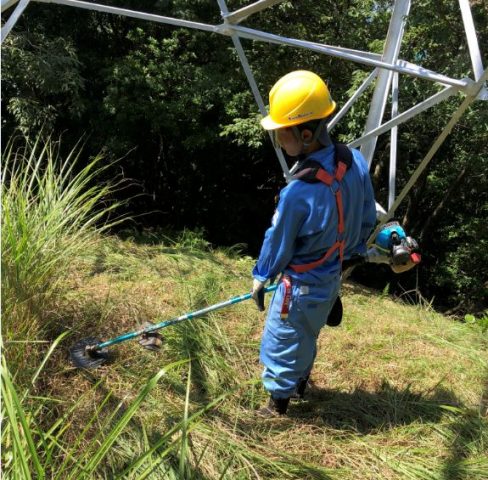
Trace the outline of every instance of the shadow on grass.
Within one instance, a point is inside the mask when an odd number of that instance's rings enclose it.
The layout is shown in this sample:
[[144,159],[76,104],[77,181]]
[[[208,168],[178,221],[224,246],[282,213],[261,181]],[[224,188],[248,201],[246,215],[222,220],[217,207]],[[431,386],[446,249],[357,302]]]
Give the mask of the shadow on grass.
[[488,377],[485,377],[484,390],[482,394],[479,409],[464,409],[460,410],[454,422],[448,426],[448,433],[450,441],[449,456],[443,464],[441,480],[483,480],[488,478],[488,456],[486,453],[486,446],[488,442]]
[[412,392],[409,387],[398,389],[387,382],[383,383],[376,392],[370,392],[360,389],[350,392],[339,392],[331,390],[311,388],[305,401],[291,404],[289,411],[289,416],[313,424],[322,423],[335,429],[348,430],[365,434],[419,421],[424,422],[438,422],[444,413],[443,405],[458,406],[460,403],[451,391],[439,387],[429,395]]
[[449,426],[451,441],[449,456],[444,463],[440,479],[446,480],[483,480],[488,478],[488,458],[486,455],[486,450],[482,447],[488,439],[488,428],[487,421],[480,416],[478,411],[472,409],[464,412],[460,415],[458,419]]

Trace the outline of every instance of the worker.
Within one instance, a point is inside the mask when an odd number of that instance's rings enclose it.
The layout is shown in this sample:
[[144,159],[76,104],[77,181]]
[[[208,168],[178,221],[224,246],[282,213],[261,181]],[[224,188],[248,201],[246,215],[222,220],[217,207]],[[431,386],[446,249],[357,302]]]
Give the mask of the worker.
[[[270,113],[260,121],[263,128],[272,132],[276,143],[289,155],[299,161],[297,172],[292,181],[281,190],[271,226],[266,232],[258,260],[252,272],[253,278],[252,296],[264,310],[264,286],[268,280],[280,277],[279,285],[271,300],[261,341],[260,360],[264,367],[262,377],[264,388],[270,394],[269,403],[258,411],[261,416],[286,415],[290,397],[303,396],[317,352],[317,338],[332,312],[337,316],[342,312],[339,296],[343,261],[357,256],[366,257],[368,252],[366,242],[376,223],[375,201],[367,164],[359,151],[334,143],[328,134],[327,123],[336,106],[324,81],[313,72],[300,70],[285,75],[272,88],[269,95]],[[372,255],[375,262],[385,262],[385,255],[375,250]]]

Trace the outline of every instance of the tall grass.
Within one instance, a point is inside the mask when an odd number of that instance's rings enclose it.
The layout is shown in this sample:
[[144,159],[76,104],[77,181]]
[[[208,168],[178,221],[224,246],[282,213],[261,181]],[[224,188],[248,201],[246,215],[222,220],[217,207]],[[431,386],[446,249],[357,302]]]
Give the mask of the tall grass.
[[[107,459],[112,448],[117,447],[123,433],[132,421],[132,429],[142,436],[142,426],[134,421],[134,415],[142,403],[155,388],[168,371],[187,362],[182,360],[167,365],[146,381],[133,401],[128,404],[121,402],[114,408],[111,404],[111,393],[106,393],[91,417],[85,420],[85,426],[78,436],[75,442],[69,442],[64,439],[65,432],[76,419],[78,407],[86,400],[83,395],[62,415],[49,423],[42,420],[42,416],[51,409],[54,399],[34,396],[27,387],[21,395],[3,356],[2,357],[2,418],[4,422],[1,435],[2,443],[2,478],[14,480],[46,479],[63,480],[74,479],[91,480],[95,478],[115,478],[118,473]],[[147,447],[145,452],[125,464],[123,478],[146,478],[148,473],[160,468],[165,471],[172,467],[165,464],[173,450],[177,451],[182,440],[193,423],[207,409],[203,408],[188,418],[186,409],[183,419],[158,439],[158,447],[166,447],[154,457],[155,448]],[[40,368],[38,374],[59,341],[60,337],[49,351]],[[96,390],[101,385],[99,381],[92,389]],[[181,436],[173,437],[178,431],[182,432]],[[108,410],[110,414],[100,415]],[[130,472],[139,472],[134,475]]]
[[[64,449],[60,442],[66,428],[64,415],[47,428],[50,419],[56,418],[57,405],[62,401],[31,392],[57,342],[53,343],[43,360],[42,347],[51,340],[49,321],[58,301],[66,290],[66,280],[70,272],[71,263],[90,254],[100,233],[124,219],[114,214],[120,203],[111,199],[120,182],[104,182],[99,180],[109,166],[101,154],[81,164],[82,148],[77,144],[64,159],[60,154],[60,144],[40,137],[33,141],[18,139],[9,142],[3,155],[1,192],[2,206],[2,251],[1,268],[2,290],[2,446],[3,473],[6,478],[44,478],[62,456],[67,461],[78,454]],[[98,450],[84,468],[94,471],[103,457]],[[138,405],[153,385],[152,381],[146,385],[145,393],[134,405]]]
[[97,181],[109,166],[100,154],[81,166],[80,157],[82,150],[78,144],[65,158],[61,158],[59,144],[49,139],[43,141],[40,136],[35,142],[25,140],[22,146],[16,140],[9,142],[3,155],[2,184],[2,307],[4,322],[4,332],[8,336],[27,334],[37,324],[35,320],[45,319],[52,305],[52,301],[62,288],[72,259],[86,254],[92,245],[96,234],[121,221],[119,216],[109,221],[109,215],[119,207],[119,202],[107,202],[120,184]]

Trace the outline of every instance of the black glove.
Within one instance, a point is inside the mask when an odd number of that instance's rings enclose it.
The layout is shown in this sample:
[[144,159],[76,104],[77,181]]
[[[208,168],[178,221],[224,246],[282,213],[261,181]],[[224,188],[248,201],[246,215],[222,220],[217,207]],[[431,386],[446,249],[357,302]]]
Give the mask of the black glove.
[[264,288],[265,282],[262,282],[254,278],[252,292],[252,297],[256,303],[258,310],[262,312],[263,311],[265,310],[264,300],[265,292]]

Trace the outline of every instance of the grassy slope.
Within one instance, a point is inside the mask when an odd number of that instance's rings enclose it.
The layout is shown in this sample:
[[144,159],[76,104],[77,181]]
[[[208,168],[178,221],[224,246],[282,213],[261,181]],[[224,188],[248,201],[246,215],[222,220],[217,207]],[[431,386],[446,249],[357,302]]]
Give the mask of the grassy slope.
[[[191,372],[187,364],[164,377],[137,414],[137,420],[119,440],[110,457],[110,469],[117,470],[157,441],[158,435],[180,419],[185,407],[185,388],[190,374],[190,414],[223,393],[224,399],[199,422],[188,436],[182,432],[184,449],[173,455],[173,467],[193,478],[220,478],[443,479],[447,480],[488,478],[488,425],[480,410],[486,409],[483,390],[487,388],[487,341],[475,327],[464,325],[419,307],[406,305],[353,284],[344,285],[345,320],[341,328],[324,330],[319,338],[320,348],[313,376],[314,385],[307,400],[291,405],[289,418],[265,421],[255,418],[252,411],[267,398],[259,383],[260,367],[258,360],[259,340],[264,318],[249,301],[199,319],[163,330],[165,345],[158,355],[142,349],[133,341],[113,348],[117,355],[115,363],[86,376],[66,365],[65,352],[58,351],[51,360],[45,388],[67,405],[89,391],[66,435],[74,438],[108,390],[113,392],[111,403],[128,402],[136,396],[139,387],[163,365],[182,358],[191,358]],[[147,320],[158,322],[246,292],[250,287],[251,258],[224,251],[209,251],[202,241],[188,233],[177,244],[158,241],[154,245],[111,239],[101,241],[96,259],[73,265],[70,296],[59,305],[57,325],[60,331],[68,327],[74,331],[71,340],[94,334],[106,339],[132,329]],[[150,478],[172,478],[170,465],[154,470]],[[91,387],[101,379],[99,387]]]

